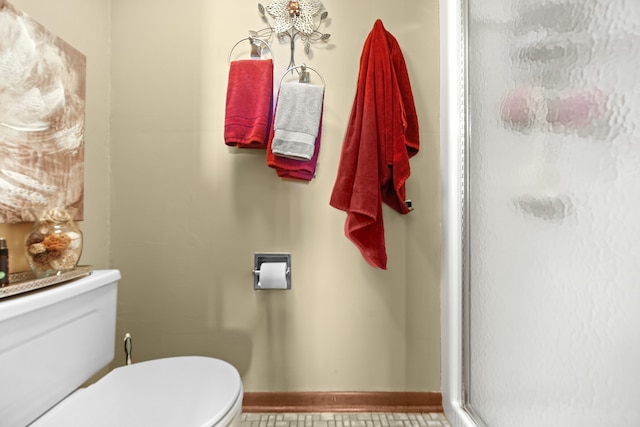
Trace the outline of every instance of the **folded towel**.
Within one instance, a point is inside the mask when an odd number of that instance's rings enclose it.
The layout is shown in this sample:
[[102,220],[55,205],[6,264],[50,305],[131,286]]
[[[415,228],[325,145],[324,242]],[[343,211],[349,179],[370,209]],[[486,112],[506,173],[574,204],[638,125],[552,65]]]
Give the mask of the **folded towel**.
[[226,104],[224,139],[226,145],[244,148],[266,148],[272,116],[273,98],[273,59],[249,60],[239,60],[231,62],[229,71]]
[[381,20],[377,20],[365,43],[361,57],[356,94],[342,148],[341,157],[335,184],[331,194],[330,205],[347,213],[345,224],[345,234],[360,250],[365,260],[375,267],[386,269],[387,259],[382,212],[382,202],[404,215],[410,211],[405,204],[406,191],[405,184],[410,175],[409,159],[419,151],[419,139],[418,122],[408,74],[403,56],[397,40],[384,27]]
[[313,155],[310,160],[299,160],[281,156],[276,156],[272,151],[272,147],[274,131],[272,127],[267,150],[267,162],[268,166],[275,169],[278,176],[287,179],[296,179],[300,180],[311,181],[315,175],[320,148],[322,125],[322,113],[321,111],[320,123],[315,143],[315,147]]
[[318,133],[323,102],[324,87],[310,84],[297,83],[283,83],[279,91],[274,123],[274,135],[271,149],[274,155],[289,157],[294,159],[311,160],[315,150],[315,143]]

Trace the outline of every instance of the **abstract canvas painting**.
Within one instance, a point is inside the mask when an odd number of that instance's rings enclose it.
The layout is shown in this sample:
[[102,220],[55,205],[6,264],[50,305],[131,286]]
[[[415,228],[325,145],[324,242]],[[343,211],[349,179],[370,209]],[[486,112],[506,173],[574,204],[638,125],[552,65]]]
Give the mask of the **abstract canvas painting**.
[[29,209],[40,207],[73,207],[78,209],[77,220],[83,219],[84,181],[84,153],[86,58],[83,54],[6,1],[0,0],[0,223],[15,223],[33,221]]

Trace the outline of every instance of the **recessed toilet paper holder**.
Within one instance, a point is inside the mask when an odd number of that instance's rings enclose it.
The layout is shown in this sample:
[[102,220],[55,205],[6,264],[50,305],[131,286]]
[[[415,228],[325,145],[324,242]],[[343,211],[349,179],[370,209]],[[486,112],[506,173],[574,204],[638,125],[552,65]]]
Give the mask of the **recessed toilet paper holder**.
[[254,290],[275,289],[277,288],[265,288],[260,285],[260,271],[262,263],[286,263],[286,288],[283,289],[291,289],[291,254],[287,253],[254,253],[254,267],[253,272]]

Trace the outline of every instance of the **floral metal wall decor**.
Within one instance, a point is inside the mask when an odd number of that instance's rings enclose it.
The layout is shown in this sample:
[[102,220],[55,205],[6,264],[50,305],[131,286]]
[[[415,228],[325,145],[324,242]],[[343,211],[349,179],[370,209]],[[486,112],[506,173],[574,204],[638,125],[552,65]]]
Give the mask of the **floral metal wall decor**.
[[45,206],[76,208],[78,212],[76,219],[83,219],[84,181],[84,139],[86,60],[84,55],[6,1],[0,0],[0,223],[16,223],[34,221],[28,209]]
[[[289,39],[291,52],[289,67],[295,66],[294,52],[295,48],[295,40],[298,36],[303,43],[305,54],[310,54],[311,43],[318,42],[325,42],[330,38],[330,34],[319,31],[322,21],[328,17],[328,13],[320,0],[272,0],[266,8],[259,2],[258,9],[260,14],[269,27],[263,30],[251,32],[252,36],[270,40],[275,33],[281,42]],[[274,21],[273,26],[269,23],[269,15]]]

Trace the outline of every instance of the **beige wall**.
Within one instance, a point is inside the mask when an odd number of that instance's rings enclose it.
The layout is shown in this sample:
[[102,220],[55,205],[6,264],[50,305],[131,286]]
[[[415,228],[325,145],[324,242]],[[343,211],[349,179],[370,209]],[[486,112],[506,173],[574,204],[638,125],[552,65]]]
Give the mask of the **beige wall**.
[[[86,244],[110,253],[109,265],[123,271],[119,299],[118,337],[129,331],[134,337],[134,359],[139,360],[179,354],[203,354],[227,359],[241,371],[246,391],[440,391],[438,128],[438,25],[437,0],[355,1],[324,0],[330,18],[323,29],[332,35],[328,46],[312,46],[312,56],[306,58],[299,42],[295,59],[319,70],[327,80],[322,145],[317,176],[310,184],[282,181],[266,165],[263,151],[236,151],[225,146],[222,138],[229,49],[250,30],[263,28],[255,0],[229,3],[199,0],[132,0],[111,2],[111,90],[89,91],[88,119],[94,130],[87,138],[87,194]],[[421,125],[422,151],[413,159],[408,191],[416,210],[405,217],[384,208],[389,263],[387,272],[370,267],[343,234],[345,214],[328,205],[353,97],[363,42],[378,17],[397,38],[405,53]],[[108,70],[107,34],[99,30],[108,23],[108,2],[82,0],[55,2],[15,1],[64,37],[88,55],[90,85],[103,80]],[[255,292],[252,287],[253,252],[292,252],[293,290]],[[277,81],[288,63],[288,47],[274,42]],[[111,189],[105,179],[107,156],[111,156]],[[82,261],[94,256],[96,265],[105,263],[89,248]],[[110,218],[110,231],[97,227]],[[124,361],[119,352],[115,364]]]

